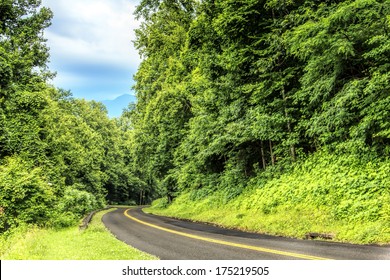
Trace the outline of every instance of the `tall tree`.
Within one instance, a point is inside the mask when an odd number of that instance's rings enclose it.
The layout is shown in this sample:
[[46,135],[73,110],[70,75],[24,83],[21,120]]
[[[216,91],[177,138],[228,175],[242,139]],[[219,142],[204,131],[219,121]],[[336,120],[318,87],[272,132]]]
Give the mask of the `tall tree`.
[[[290,52],[301,60],[304,67],[304,72],[300,80],[301,87],[296,96],[304,113],[303,120],[300,124],[316,146],[361,139],[364,144],[382,143],[388,139],[388,112],[384,110],[388,103],[388,85],[382,81],[388,78],[389,50],[388,46],[389,38],[389,25],[390,3],[386,1],[372,1],[359,0],[355,1],[339,1],[313,5],[309,1],[293,14],[289,18],[300,24],[285,34],[290,47]],[[376,112],[372,115],[374,107]]]
[[[22,1],[5,0],[0,3],[0,75],[1,79],[0,86],[0,121],[1,125],[0,144],[0,157],[11,154],[19,150],[28,149],[35,141],[38,136],[39,130],[39,121],[35,119],[36,113],[44,107],[45,99],[40,92],[40,88],[42,84],[50,75],[46,65],[49,55],[43,34],[43,30],[50,25],[52,14],[50,10],[46,8],[40,8],[41,2],[36,0]],[[21,123],[26,123],[26,127],[21,127]]]
[[46,65],[49,56],[43,35],[43,29],[50,25],[52,14],[50,10],[45,8],[40,8],[40,1],[5,0],[0,2],[0,172],[1,182],[0,203],[2,210],[0,216],[0,231],[17,224],[21,221],[43,224],[49,217],[49,210],[53,205],[55,199],[53,190],[38,163],[42,163],[44,158],[44,144],[41,137],[43,121],[40,115],[48,102],[46,87],[44,83],[49,76]]
[[[135,163],[144,181],[149,185],[156,186],[161,185],[161,180],[168,175],[173,166],[174,151],[180,142],[183,128],[190,115],[190,105],[186,96],[186,86],[182,84],[186,71],[180,60],[181,51],[185,45],[187,32],[193,16],[193,1],[184,1],[166,0],[164,1],[142,1],[137,10],[137,15],[144,18],[144,22],[136,32],[137,38],[135,45],[144,59],[135,77],[137,83],[135,87],[138,102],[132,114],[132,120],[134,124],[134,141],[133,146]],[[162,192],[169,193],[173,191],[163,187]]]

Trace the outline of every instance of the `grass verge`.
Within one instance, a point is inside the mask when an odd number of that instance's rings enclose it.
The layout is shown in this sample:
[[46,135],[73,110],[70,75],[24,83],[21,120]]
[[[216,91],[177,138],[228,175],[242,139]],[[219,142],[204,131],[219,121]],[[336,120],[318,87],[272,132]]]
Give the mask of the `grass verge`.
[[49,229],[41,229],[36,227],[20,228],[9,235],[0,237],[0,259],[5,260],[152,260],[157,258],[133,248],[118,240],[107,230],[101,221],[102,216],[111,210],[102,211],[96,214],[86,230],[80,231],[77,226],[59,230]]
[[326,154],[319,154],[298,165],[294,169],[277,177],[269,178],[259,176],[251,180],[241,194],[232,198],[227,188],[202,189],[187,191],[178,196],[170,206],[162,199],[155,201],[150,209],[144,209],[149,213],[212,223],[228,228],[235,228],[247,231],[299,238],[304,238],[307,233],[314,232],[334,236],[334,241],[362,244],[390,244],[390,161],[363,163],[354,158],[339,157]]

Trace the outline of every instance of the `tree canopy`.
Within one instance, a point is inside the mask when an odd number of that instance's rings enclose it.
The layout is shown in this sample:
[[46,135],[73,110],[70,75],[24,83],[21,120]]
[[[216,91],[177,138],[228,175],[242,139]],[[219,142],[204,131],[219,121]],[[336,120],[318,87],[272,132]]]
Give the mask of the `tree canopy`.
[[41,6],[41,1],[33,0],[5,0],[0,2],[0,232],[23,223],[54,226],[65,226],[78,221],[81,216],[92,210],[103,207],[107,202],[117,202],[134,203],[138,200],[140,189],[145,189],[145,183],[131,173],[131,164],[132,160],[129,156],[130,134],[129,128],[125,126],[125,116],[118,120],[108,118],[106,109],[101,103],[73,98],[70,92],[55,88],[48,83],[53,76],[48,67],[49,51],[42,31],[51,24],[52,13],[49,9]]
[[384,159],[389,156],[390,97],[389,86],[389,50],[390,1],[359,0],[353,1],[289,1],[255,0],[230,1],[222,0],[208,1],[153,0],[140,2],[136,15],[144,21],[138,31],[135,45],[144,59],[135,77],[138,102],[131,116],[133,127],[132,155],[140,177],[170,199],[179,191],[203,188],[226,188],[233,196],[241,192],[249,180],[267,168],[285,169],[310,154],[326,149],[335,152],[346,152],[361,156],[368,153]]
[[87,212],[109,203],[145,204],[160,196],[166,196],[169,202],[182,191],[202,190],[203,195],[217,190],[226,192],[229,199],[237,196],[248,186],[251,179],[267,174],[280,174],[311,154],[325,150],[335,154],[347,154],[370,161],[390,159],[390,2],[381,0],[306,1],[244,0],[141,0],[134,15],[143,22],[136,32],[135,46],[143,59],[134,78],[137,103],[129,105],[120,118],[110,120],[102,103],[73,98],[71,93],[51,86],[50,81],[53,75],[48,68],[49,51],[42,31],[50,25],[53,14],[37,0],[2,0],[0,4],[0,232],[23,223],[57,226],[65,226],[74,222]]

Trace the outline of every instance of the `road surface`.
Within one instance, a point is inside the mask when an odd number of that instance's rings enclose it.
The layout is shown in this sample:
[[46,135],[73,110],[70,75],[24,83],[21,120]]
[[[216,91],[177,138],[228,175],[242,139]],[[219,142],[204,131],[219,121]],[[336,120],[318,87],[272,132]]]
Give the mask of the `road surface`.
[[152,215],[144,213],[141,208],[125,209],[121,208],[103,215],[103,222],[110,231],[120,240],[131,246],[165,260],[224,260],[228,259],[237,260],[308,260],[335,259],[358,260],[390,260],[390,247],[353,245],[349,244],[312,240],[302,240],[243,232],[235,230],[229,230],[201,223],[196,223]]

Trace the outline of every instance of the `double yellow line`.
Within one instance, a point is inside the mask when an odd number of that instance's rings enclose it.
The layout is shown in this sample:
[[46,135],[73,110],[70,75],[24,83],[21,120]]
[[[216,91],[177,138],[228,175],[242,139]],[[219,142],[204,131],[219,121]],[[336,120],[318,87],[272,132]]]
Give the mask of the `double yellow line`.
[[255,251],[285,256],[302,259],[309,260],[330,260],[325,258],[308,255],[302,254],[271,249],[243,244],[230,242],[216,239],[209,238],[192,234],[185,233],[155,225],[138,219],[130,215],[129,212],[130,208],[124,212],[125,216],[134,221],[141,224],[163,231],[182,236],[194,239],[212,243],[245,249],[253,250]]

